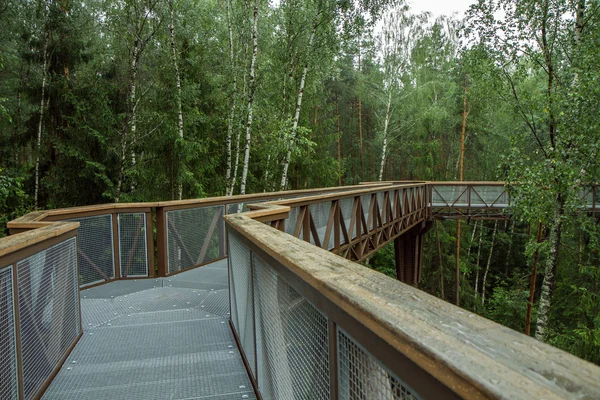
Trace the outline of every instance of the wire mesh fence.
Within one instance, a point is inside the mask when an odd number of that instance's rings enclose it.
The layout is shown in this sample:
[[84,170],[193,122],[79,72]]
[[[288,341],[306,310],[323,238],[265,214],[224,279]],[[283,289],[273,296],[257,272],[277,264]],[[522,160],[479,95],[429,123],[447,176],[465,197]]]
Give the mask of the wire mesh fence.
[[251,269],[251,256],[250,251],[241,241],[237,235],[229,235],[229,265],[230,271],[229,278],[229,282],[231,305],[231,317],[247,359],[254,374],[256,374],[255,367],[255,356],[254,342],[255,338],[254,329],[254,314],[253,293]]
[[23,383],[24,397],[28,399],[35,397],[52,373],[54,369],[80,334],[80,314],[76,251],[76,238],[71,238],[33,255],[17,263],[18,303]]
[[146,234],[146,217],[145,213],[126,213],[118,215],[120,266],[121,277],[125,277],[148,276],[148,260]]
[[18,399],[18,380],[17,367],[15,323],[15,319],[13,293],[13,279],[12,266],[4,268],[0,268],[0,398],[5,399]]
[[343,330],[338,328],[338,364],[339,398],[343,399],[364,400],[413,400],[418,399],[405,385],[402,381],[389,371]]
[[224,225],[223,220],[224,206],[213,206],[170,211],[166,211],[167,235],[168,273],[170,274],[225,257]]
[[106,214],[97,216],[76,218],[67,220],[80,223],[78,234],[77,259],[79,268],[79,285],[85,286],[115,278],[113,237],[112,226],[112,214]]
[[[332,204],[330,200],[320,203],[310,205],[310,210],[321,245],[324,243],[328,224],[331,211]],[[333,229],[331,229],[329,234],[328,249],[332,249],[334,247],[334,243],[333,239],[334,233]],[[311,243],[315,245],[314,240],[311,235]]]
[[328,327],[327,318],[297,292],[267,264],[254,253],[253,257],[254,275],[257,360],[258,387],[264,399],[324,400],[329,398],[329,376]]
[[[336,388],[339,399],[366,400],[411,400],[419,398],[408,386],[362,346],[343,330],[343,326],[331,325],[324,309],[318,308],[303,295],[301,291],[281,276],[277,269],[283,267],[273,260],[268,262],[260,256],[261,250],[244,240],[241,234],[233,231],[229,233],[229,282],[231,302],[231,318],[252,373],[263,399],[318,400],[331,398],[333,389],[330,385],[332,377],[337,377]],[[321,306],[327,302],[316,300]]]

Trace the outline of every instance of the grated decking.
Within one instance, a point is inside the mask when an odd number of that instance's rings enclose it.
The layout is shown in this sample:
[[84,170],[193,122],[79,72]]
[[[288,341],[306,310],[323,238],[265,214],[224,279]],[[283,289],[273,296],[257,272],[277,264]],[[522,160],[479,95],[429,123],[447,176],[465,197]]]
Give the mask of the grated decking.
[[227,261],[219,262],[168,278],[119,281],[81,291],[81,306],[84,334],[44,395],[43,399],[90,399],[94,400],[111,399],[209,399],[213,400],[232,399],[256,399],[229,325],[227,277]]

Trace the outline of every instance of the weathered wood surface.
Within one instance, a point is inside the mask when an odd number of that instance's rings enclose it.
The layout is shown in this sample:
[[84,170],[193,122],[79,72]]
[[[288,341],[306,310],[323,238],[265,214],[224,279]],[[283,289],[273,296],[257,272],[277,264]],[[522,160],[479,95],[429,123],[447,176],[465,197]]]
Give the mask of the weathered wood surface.
[[33,230],[13,235],[0,239],[0,258],[52,238],[60,236],[67,233],[75,231],[80,225],[78,222],[70,222],[66,223],[62,222],[57,222],[48,224]]
[[252,212],[224,217],[230,226],[356,319],[374,334],[380,337],[463,398],[550,399],[600,399],[600,368],[565,352],[445,302],[412,287],[267,226],[251,219]]

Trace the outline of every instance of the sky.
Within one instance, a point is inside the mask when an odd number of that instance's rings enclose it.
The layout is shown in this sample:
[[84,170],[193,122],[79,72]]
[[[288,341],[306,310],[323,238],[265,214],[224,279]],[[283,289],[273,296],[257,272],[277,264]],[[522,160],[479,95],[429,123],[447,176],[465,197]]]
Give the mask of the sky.
[[429,11],[436,17],[443,14],[446,15],[450,15],[454,12],[458,12],[459,19],[463,18],[465,12],[469,7],[472,4],[476,2],[476,0],[409,0],[409,3],[412,13],[419,13],[425,11]]

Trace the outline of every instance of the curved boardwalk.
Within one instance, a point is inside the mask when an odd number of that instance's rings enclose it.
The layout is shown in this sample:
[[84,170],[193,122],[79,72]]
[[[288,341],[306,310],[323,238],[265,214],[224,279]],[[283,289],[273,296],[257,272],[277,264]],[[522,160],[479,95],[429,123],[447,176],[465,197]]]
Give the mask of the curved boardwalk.
[[84,331],[83,336],[44,395],[43,399],[131,399],[255,399],[252,387],[230,329],[227,281],[227,261],[221,261],[214,264],[168,278],[131,281],[120,281],[81,291],[82,320]]

